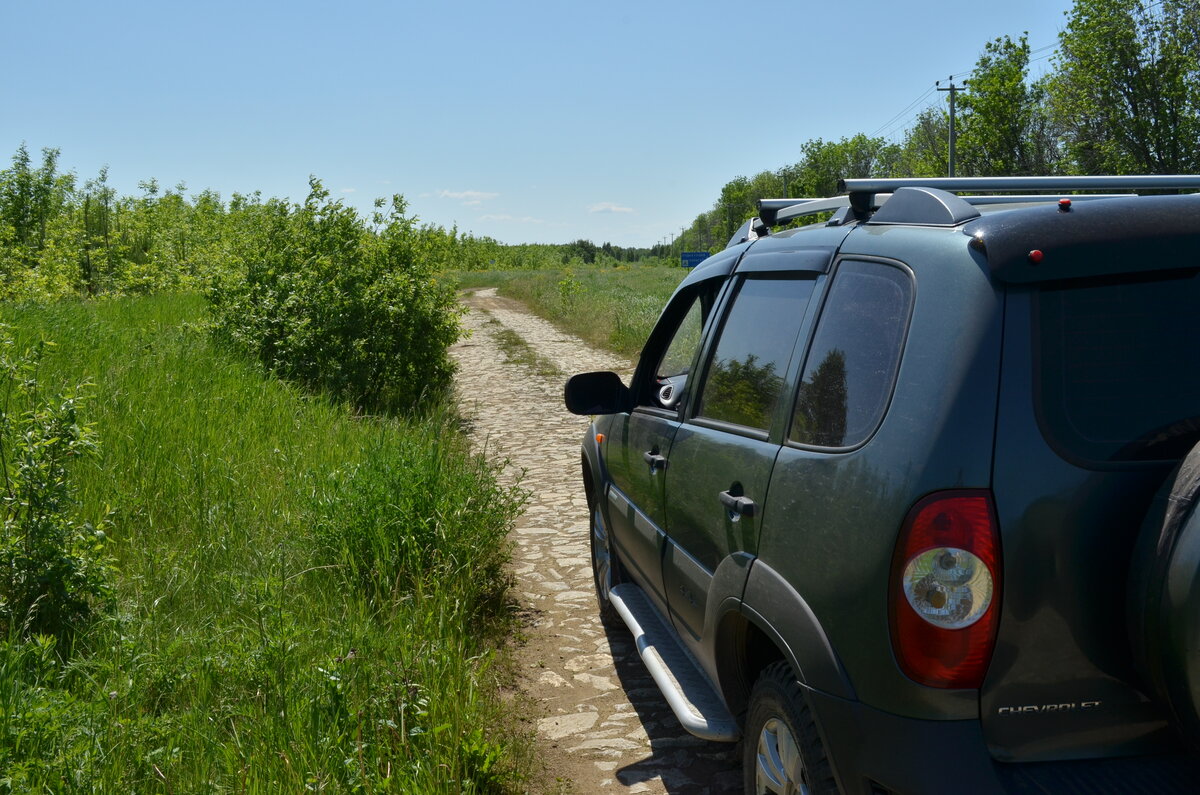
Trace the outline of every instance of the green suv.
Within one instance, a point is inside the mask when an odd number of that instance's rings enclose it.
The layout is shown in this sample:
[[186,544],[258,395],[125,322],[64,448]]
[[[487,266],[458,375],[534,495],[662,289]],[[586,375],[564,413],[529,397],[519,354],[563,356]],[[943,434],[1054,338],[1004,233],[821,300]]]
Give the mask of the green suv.
[[[661,314],[628,387],[613,373],[578,374],[566,384],[567,408],[594,417],[582,449],[583,483],[590,505],[592,560],[601,614],[633,631],[642,658],[684,727],[702,738],[743,743],[747,792],[996,792],[1194,791],[1200,726],[1200,518],[1190,510],[1200,470],[1200,376],[1200,194],[1200,176],[846,180],[835,198],[765,200],[727,248],[688,273]],[[804,216],[826,220],[772,234],[769,228]]]

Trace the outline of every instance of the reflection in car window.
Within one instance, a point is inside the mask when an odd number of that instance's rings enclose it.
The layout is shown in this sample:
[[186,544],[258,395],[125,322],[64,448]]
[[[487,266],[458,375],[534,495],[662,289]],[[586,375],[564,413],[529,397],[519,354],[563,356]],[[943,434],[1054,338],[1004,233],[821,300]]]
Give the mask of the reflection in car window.
[[687,373],[699,345],[702,326],[702,317],[701,302],[695,299],[656,369],[658,378],[665,378]]
[[703,391],[699,416],[759,429],[768,429],[781,394],[789,358],[814,286],[812,278],[769,279],[749,279],[743,283],[722,328]]
[[876,263],[848,261],[840,264],[818,324],[802,377],[790,437],[797,442],[826,447],[845,447],[860,443],[873,433],[889,403],[911,307],[912,286],[909,276],[900,269]]

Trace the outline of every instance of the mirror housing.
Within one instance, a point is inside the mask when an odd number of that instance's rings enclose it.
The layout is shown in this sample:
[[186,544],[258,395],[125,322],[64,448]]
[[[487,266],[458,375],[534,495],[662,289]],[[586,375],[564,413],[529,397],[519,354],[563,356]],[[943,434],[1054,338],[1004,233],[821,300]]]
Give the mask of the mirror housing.
[[578,415],[613,414],[630,411],[632,407],[632,393],[616,373],[605,371],[578,374],[568,380],[564,388],[564,400],[567,410]]

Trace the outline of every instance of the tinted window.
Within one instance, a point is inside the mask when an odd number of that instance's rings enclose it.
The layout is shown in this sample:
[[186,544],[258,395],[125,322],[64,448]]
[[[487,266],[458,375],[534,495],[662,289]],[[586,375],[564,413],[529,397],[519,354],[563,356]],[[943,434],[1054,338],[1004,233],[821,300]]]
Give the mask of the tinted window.
[[1200,437],[1200,349],[1196,334],[1200,292],[1200,275],[1193,271],[1151,278],[1100,281],[1041,290],[1035,306],[1035,325],[1039,354],[1040,412],[1047,435],[1076,455],[1093,461],[1162,460],[1182,457]]
[[910,277],[898,268],[877,263],[845,261],[838,268],[818,324],[802,376],[790,438],[801,443],[827,447],[848,447],[862,442],[874,432],[890,400],[911,309],[912,289]]
[[759,429],[768,429],[782,391],[788,363],[814,284],[811,278],[749,279],[744,281],[725,320],[706,379],[699,414],[705,417]]

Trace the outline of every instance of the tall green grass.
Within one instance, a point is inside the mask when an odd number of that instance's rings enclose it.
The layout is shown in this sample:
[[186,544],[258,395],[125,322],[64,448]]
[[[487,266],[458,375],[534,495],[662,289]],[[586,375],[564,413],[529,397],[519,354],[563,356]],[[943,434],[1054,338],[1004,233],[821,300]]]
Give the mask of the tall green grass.
[[516,489],[497,486],[495,466],[470,451],[449,417],[414,420],[365,418],[278,381],[213,346],[200,297],[161,295],[144,298],[2,309],[22,345],[46,337],[58,343],[45,356],[39,377],[47,388],[93,382],[84,410],[100,436],[100,456],[73,467],[82,519],[111,518],[109,552],[116,559],[116,609],[90,626],[68,655],[48,637],[0,640],[0,791],[290,792],[295,791],[502,792],[520,790],[527,763],[522,739],[497,695],[503,674],[495,649],[511,625],[506,613],[505,538],[522,500]]
[[666,301],[688,272],[680,267],[637,265],[631,266],[563,268],[536,270],[457,272],[453,274],[461,288],[496,286],[500,294],[522,301],[534,312],[592,344],[632,357],[638,354]]

